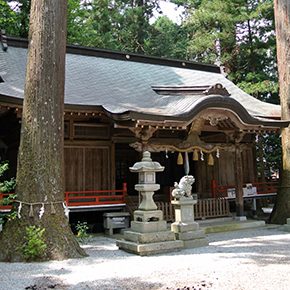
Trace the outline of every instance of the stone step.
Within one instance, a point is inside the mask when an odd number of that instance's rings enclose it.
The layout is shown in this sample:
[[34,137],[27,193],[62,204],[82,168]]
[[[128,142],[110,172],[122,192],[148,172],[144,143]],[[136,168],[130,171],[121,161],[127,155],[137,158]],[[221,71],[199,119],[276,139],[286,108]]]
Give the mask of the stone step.
[[175,233],[171,231],[157,232],[148,233],[144,233],[129,231],[125,231],[124,234],[124,239],[127,241],[129,241],[142,244],[154,243],[161,242],[170,241],[174,241],[175,239]]
[[200,229],[202,229],[207,233],[225,232],[228,231],[246,229],[256,228],[265,226],[265,221],[260,220],[254,221],[240,221],[230,220],[223,222],[219,223],[211,222],[204,223],[200,223]]
[[131,230],[135,232],[148,233],[154,232],[158,232],[167,231],[167,222],[163,220],[161,221],[144,222],[132,221],[131,224]]
[[184,242],[184,249],[188,249],[200,247],[204,247],[209,245],[209,240],[206,236],[205,238],[199,238],[191,240],[186,240],[182,241]]
[[137,254],[141,256],[145,256],[158,254],[171,252],[175,251],[179,251],[184,248],[183,247],[183,241],[177,241],[179,240],[171,241],[154,243],[146,244],[140,244],[128,241],[122,240],[117,240],[116,244],[119,248],[120,249],[125,251],[131,253]]
[[196,239],[205,238],[205,231],[203,230],[198,230],[194,231],[182,232],[175,233],[176,239],[181,240],[191,240]]

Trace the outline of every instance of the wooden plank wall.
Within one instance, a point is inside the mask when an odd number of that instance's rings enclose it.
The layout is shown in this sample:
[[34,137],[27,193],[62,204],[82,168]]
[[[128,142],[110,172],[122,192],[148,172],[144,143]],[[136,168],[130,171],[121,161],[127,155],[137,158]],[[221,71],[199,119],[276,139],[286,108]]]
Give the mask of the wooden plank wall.
[[[208,160],[209,154],[204,154],[204,161],[199,160],[196,162],[197,170],[196,169],[197,174],[196,178],[197,186],[197,191],[199,194],[199,198],[207,198],[211,197],[211,180],[215,179],[217,185],[234,184],[234,153],[228,151],[220,150],[220,156],[218,159],[215,152],[212,155],[214,159],[214,166],[208,166]],[[242,152],[243,179],[243,183],[252,183],[257,182],[257,173],[254,149],[249,147]]]
[[83,168],[84,152],[83,148],[80,148],[71,147],[67,148],[64,148],[64,164],[65,170],[64,168],[65,182],[65,191],[82,191],[84,190],[83,179]]
[[109,157],[110,147],[65,147],[64,151],[65,165],[65,191],[79,191],[102,190],[107,190],[111,189],[111,184],[110,180],[111,174],[111,163]]

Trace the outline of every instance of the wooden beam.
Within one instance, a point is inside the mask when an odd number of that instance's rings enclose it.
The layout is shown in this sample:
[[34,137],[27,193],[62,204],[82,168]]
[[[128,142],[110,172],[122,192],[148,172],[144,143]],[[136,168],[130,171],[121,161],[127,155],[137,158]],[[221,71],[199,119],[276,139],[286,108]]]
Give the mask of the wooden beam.
[[154,132],[158,129],[153,127],[149,126],[151,127],[141,127],[129,128],[135,135],[136,137],[141,139],[143,141],[147,141],[152,137],[154,133]]

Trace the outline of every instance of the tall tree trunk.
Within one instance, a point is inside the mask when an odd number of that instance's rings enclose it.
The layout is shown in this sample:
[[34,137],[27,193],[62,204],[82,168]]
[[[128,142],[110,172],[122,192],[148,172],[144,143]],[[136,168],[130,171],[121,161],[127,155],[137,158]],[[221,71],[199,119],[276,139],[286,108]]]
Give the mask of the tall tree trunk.
[[260,171],[260,175],[261,179],[260,182],[264,182],[266,181],[265,174],[265,165],[263,157],[263,151],[262,136],[260,133],[258,136],[258,149],[259,155]]
[[243,191],[243,182],[242,163],[242,158],[241,156],[242,152],[241,145],[236,143],[235,148],[235,152],[234,156],[235,160],[234,164],[235,168],[234,174],[235,176],[235,192],[236,196],[235,200],[236,206],[236,217],[240,217],[244,216],[244,210]]
[[[278,68],[280,88],[280,98],[282,114],[282,120],[290,120],[290,4],[289,0],[274,0],[275,18],[276,30],[277,52]],[[284,224],[290,216],[290,130],[289,127],[282,130],[282,148],[283,168],[280,174],[280,187],[277,194],[277,200],[270,219],[270,223]]]
[[0,238],[0,261],[24,261],[22,244],[25,244],[26,227],[33,226],[45,230],[42,238],[47,246],[45,252],[37,257],[38,260],[48,260],[53,259],[58,260],[81,257],[87,254],[80,248],[72,233],[65,215],[63,206],[64,196],[63,151],[63,122],[64,100],[65,66],[67,1],[43,0],[31,0],[31,6],[28,55],[23,110],[20,145],[19,149],[16,188],[17,200],[12,207],[12,211],[19,211],[19,216],[6,223]]

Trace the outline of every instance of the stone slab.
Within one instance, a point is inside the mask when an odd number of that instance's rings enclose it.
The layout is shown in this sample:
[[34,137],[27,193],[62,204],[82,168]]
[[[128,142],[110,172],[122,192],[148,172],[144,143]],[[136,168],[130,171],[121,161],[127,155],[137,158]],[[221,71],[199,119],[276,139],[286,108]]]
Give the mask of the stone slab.
[[174,241],[175,239],[175,233],[171,231],[162,232],[146,233],[141,233],[129,231],[125,231],[124,234],[124,239],[127,241],[129,241],[142,244],[155,243],[169,241]]
[[182,241],[184,242],[184,249],[187,249],[194,248],[207,246],[209,245],[209,241],[207,237],[204,238],[191,240]]
[[152,192],[154,195],[154,192],[160,189],[160,185],[159,184],[151,183],[141,183],[143,184],[139,183],[141,184],[137,184],[135,185],[135,189],[136,191],[145,192]]
[[234,220],[239,221],[247,221],[247,217],[245,216],[236,216],[235,215]]
[[207,227],[202,226],[202,229],[204,229],[206,233],[222,232],[235,230],[244,229],[254,228],[261,227],[265,226],[265,221],[249,221],[251,222],[245,221],[240,221],[242,222],[232,223],[219,224],[215,225],[213,224],[210,226],[205,226]]
[[194,194],[189,197],[183,197],[176,199],[176,198],[171,201],[172,204],[175,205],[192,205],[197,203],[197,196],[198,195]]
[[157,232],[168,231],[167,228],[167,222],[165,221],[148,222],[144,222],[132,221],[131,224],[131,231],[136,232],[144,233]]
[[172,241],[157,243],[144,244],[140,244],[128,241],[122,240],[117,240],[116,244],[119,248],[120,249],[130,253],[137,254],[141,256],[145,256],[158,254],[171,252],[175,251],[179,251],[184,248],[183,247],[183,241]]
[[199,224],[197,222],[187,223],[182,223],[176,222],[171,224],[171,230],[177,233],[179,232],[183,232],[194,231],[199,230]]
[[205,231],[203,230],[195,230],[197,231],[193,231],[183,232],[175,233],[175,235],[177,240],[184,240],[182,241],[189,240],[205,238]]

